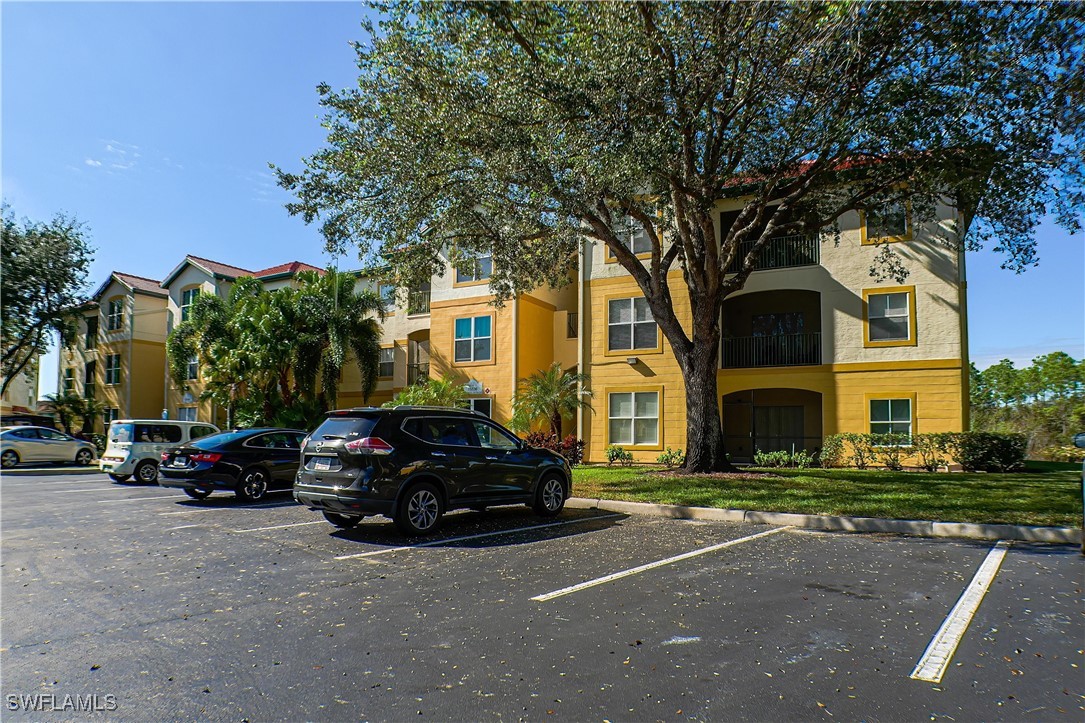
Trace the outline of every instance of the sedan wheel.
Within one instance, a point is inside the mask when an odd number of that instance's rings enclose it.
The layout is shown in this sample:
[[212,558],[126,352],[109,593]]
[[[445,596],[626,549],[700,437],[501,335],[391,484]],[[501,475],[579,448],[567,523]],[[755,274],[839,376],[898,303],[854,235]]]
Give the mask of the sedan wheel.
[[442,504],[437,489],[429,483],[421,483],[411,488],[400,502],[395,517],[395,522],[401,531],[409,535],[423,535],[435,529],[442,513]]
[[261,469],[250,469],[242,472],[241,481],[236,492],[238,497],[246,501],[256,501],[264,497],[268,489],[267,476]]
[[554,475],[543,480],[539,486],[534,507],[536,513],[543,516],[555,516],[562,510],[566,497],[565,487],[560,479]]
[[93,455],[88,449],[80,449],[75,458],[76,464],[80,466],[88,466],[93,459]]
[[0,466],[6,469],[15,467],[20,461],[17,453],[11,450],[6,450],[0,456]]

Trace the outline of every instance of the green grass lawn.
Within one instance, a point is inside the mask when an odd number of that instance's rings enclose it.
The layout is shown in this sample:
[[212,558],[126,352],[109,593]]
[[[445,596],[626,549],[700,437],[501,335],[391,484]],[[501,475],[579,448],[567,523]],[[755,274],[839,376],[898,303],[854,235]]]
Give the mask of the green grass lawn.
[[726,478],[704,475],[683,476],[676,473],[663,473],[659,468],[584,466],[573,469],[573,494],[578,497],[763,511],[980,523],[1002,523],[1082,527],[1081,471],[1074,470],[996,474],[893,472],[881,470],[781,470],[749,472]]

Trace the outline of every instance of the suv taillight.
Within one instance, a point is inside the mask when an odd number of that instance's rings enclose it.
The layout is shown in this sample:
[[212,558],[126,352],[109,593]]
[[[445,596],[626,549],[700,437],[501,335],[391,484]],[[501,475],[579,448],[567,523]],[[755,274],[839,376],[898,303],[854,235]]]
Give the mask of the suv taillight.
[[221,459],[222,455],[218,453],[199,453],[191,456],[191,459],[198,462],[206,462],[215,463]]
[[392,453],[394,448],[382,439],[375,437],[368,437],[349,441],[344,444],[344,449],[349,452],[355,454],[388,455]]

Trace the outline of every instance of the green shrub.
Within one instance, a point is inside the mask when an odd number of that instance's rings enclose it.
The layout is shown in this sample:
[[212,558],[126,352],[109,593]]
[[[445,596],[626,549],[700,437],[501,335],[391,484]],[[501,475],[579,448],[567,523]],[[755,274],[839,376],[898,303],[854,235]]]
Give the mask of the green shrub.
[[785,450],[768,452],[757,449],[754,455],[754,465],[758,467],[771,468],[789,468],[796,467],[802,469],[806,469],[814,465],[814,457],[804,449],[793,453]]
[[861,470],[867,469],[876,458],[875,450],[872,444],[871,435],[858,433],[847,433],[843,435],[851,449],[851,453],[848,458],[852,465]]
[[804,448],[791,455],[791,458],[790,462],[791,466],[801,469],[807,469],[816,465],[816,460],[815,455],[809,454]]
[[875,453],[877,459],[888,469],[894,471],[902,471],[904,458],[911,456],[913,452],[910,435],[901,433],[880,434],[860,435],[868,438],[869,442]]
[[845,450],[846,434],[833,434],[825,437],[820,451],[818,454],[818,461],[820,466],[824,468],[831,468],[844,466],[845,462]]
[[665,452],[660,453],[656,461],[669,469],[679,467],[683,465],[685,460],[685,454],[681,449],[673,450],[668,446]]
[[938,468],[947,464],[947,459],[942,455],[948,451],[952,435],[947,433],[933,433],[929,434],[914,434],[912,440],[914,454],[919,457],[919,466],[929,472],[935,472]]
[[1040,450],[1037,455],[1038,459],[1055,462],[1080,463],[1085,460],[1085,449],[1072,446],[1064,446],[1055,445]]
[[573,435],[567,435],[564,439],[560,439],[556,434],[537,431],[528,434],[523,441],[530,446],[545,449],[555,452],[564,456],[571,466],[579,465],[583,459],[584,442]]
[[1006,472],[1023,469],[1028,439],[1022,434],[1001,434],[982,432],[964,432],[952,435],[951,450],[955,459],[965,471]]
[[622,466],[630,466],[634,460],[631,453],[618,445],[610,445],[605,450],[608,466],[618,463]]

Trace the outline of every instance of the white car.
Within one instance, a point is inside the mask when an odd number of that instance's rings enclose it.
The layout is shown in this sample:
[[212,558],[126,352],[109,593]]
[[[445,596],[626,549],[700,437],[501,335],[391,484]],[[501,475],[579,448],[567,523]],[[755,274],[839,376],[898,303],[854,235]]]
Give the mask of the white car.
[[99,462],[99,468],[117,482],[125,482],[134,475],[139,482],[145,484],[155,483],[158,476],[158,467],[163,453],[176,447],[182,446],[195,439],[219,432],[218,427],[207,423],[177,420],[147,419],[124,419],[111,422],[107,436],[108,442],[107,447]]
[[10,469],[21,463],[48,462],[72,463],[82,466],[90,465],[96,457],[96,448],[92,443],[75,438],[51,428],[35,426],[17,426],[4,428],[0,433],[0,465],[5,469]]

